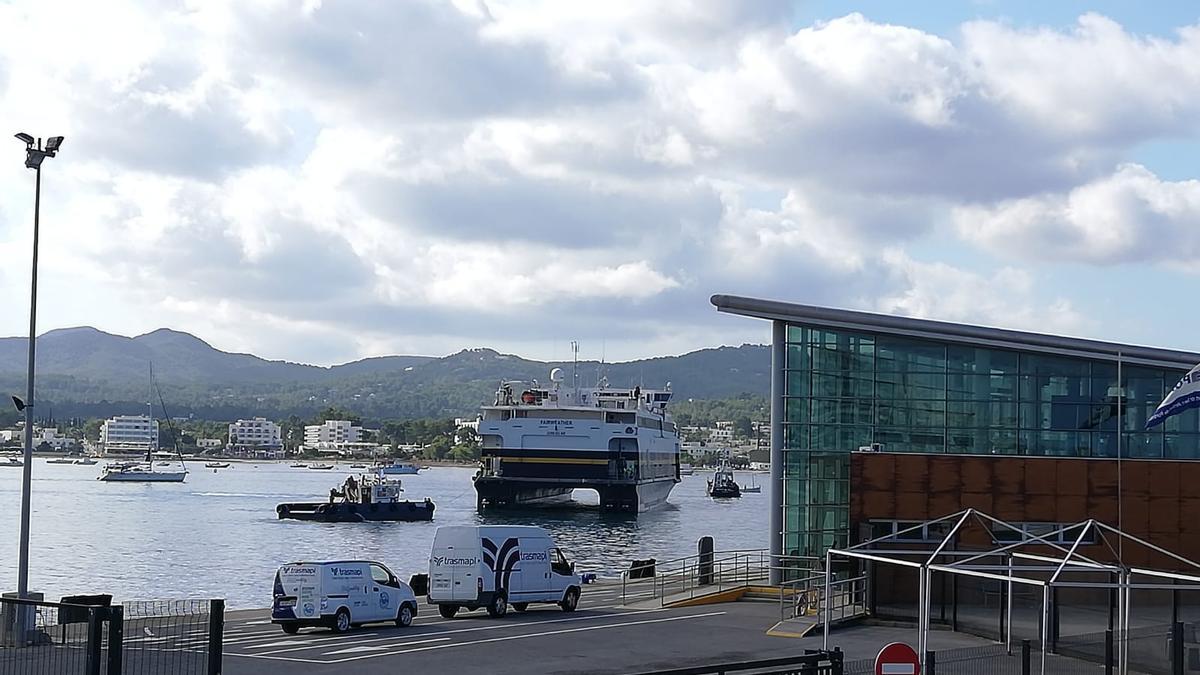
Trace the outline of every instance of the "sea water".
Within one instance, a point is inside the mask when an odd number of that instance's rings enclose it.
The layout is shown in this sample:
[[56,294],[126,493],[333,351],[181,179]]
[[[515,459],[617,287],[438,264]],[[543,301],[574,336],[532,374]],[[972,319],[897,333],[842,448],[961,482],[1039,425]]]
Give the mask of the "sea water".
[[[120,600],[192,598],[224,598],[231,609],[269,606],[273,575],[279,564],[303,560],[369,559],[384,562],[403,578],[426,571],[434,531],[441,525],[514,524],[544,526],[580,571],[615,577],[635,558],[657,558],[660,562],[694,554],[698,537],[713,535],[717,550],[756,549],[768,547],[769,490],[729,500],[711,500],[704,489],[711,472],[685,476],[672,492],[667,505],[639,515],[600,512],[594,491],[576,491],[574,507],[477,512],[471,480],[474,468],[436,467],[403,478],[406,499],[431,498],[437,506],[433,522],[328,524],[277,519],[275,505],[289,501],[321,501],[352,472],[345,463],[330,471],[291,468],[284,462],[235,462],[230,469],[203,469],[203,462],[188,463],[189,476],[183,484],[97,482],[101,465],[53,465],[36,458],[33,465],[30,588],[51,600],[77,593],[110,593]],[[0,468],[0,591],[16,591],[21,468]],[[738,483],[751,483],[751,473],[738,473]],[[764,484],[765,473],[753,477]]]

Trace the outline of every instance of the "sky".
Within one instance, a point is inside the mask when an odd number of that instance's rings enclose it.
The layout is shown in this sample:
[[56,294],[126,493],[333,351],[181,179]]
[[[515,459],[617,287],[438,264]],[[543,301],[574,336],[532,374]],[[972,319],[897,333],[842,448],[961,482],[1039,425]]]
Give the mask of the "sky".
[[[280,0],[129,1],[0,0],[0,128],[67,140],[43,171],[38,331],[82,325],[131,336],[165,326],[196,334],[221,349],[321,365],[395,353],[441,355],[481,345],[534,358],[565,359],[578,339],[583,357],[622,360],[770,339],[766,323],[717,313],[707,299],[721,293],[1196,350],[1200,313],[1193,311],[1200,249],[1200,10],[1194,3],[917,1],[814,2],[693,0],[574,2],[510,0],[287,2]],[[0,335],[27,331],[34,178],[15,139],[0,164]]]

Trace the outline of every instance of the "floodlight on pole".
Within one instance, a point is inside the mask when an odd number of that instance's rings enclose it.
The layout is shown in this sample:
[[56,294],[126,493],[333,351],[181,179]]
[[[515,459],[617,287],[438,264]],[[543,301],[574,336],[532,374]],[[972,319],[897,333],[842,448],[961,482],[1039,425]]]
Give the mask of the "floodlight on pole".
[[[29,598],[28,585],[30,524],[31,502],[30,504],[33,436],[33,416],[36,336],[36,316],[41,170],[41,163],[48,157],[54,157],[63,140],[61,136],[51,138],[44,150],[40,140],[26,133],[19,133],[14,136],[26,145],[26,167],[34,169],[36,173],[32,247],[32,261],[26,397],[22,400],[13,396],[14,405],[19,409],[23,404],[25,421],[23,457],[24,461],[22,478],[18,567],[18,597],[24,599]],[[23,611],[17,613],[16,632],[19,646],[24,646],[29,636],[27,621],[31,618]]]

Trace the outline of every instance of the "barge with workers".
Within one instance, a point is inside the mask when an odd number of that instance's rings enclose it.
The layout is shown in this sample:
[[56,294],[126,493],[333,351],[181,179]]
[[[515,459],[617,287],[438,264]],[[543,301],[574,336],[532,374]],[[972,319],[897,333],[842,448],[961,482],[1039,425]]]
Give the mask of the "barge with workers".
[[401,480],[377,474],[361,474],[357,480],[352,476],[348,477],[341,488],[331,488],[328,502],[300,502],[279,504],[276,508],[278,518],[324,522],[429,521],[433,519],[435,505],[429,498],[419,501],[404,500],[400,498],[403,491]]
[[609,386],[603,378],[596,387],[563,386],[563,371],[556,367],[551,373],[549,387],[515,381],[501,382],[492,405],[483,407],[479,430],[481,445],[481,467],[474,479],[478,508],[508,507],[569,501],[573,489],[595,489],[602,509],[639,512],[664,504],[681,475],[678,433],[667,407],[672,395],[669,384],[662,390]]

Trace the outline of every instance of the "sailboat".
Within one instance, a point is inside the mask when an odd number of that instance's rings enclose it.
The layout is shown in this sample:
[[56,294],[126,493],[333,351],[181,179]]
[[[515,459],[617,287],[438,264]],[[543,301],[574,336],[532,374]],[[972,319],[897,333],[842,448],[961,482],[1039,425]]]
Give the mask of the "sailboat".
[[[109,482],[184,482],[188,472],[178,448],[178,434],[173,434],[176,455],[178,459],[178,470],[164,470],[156,468],[154,456],[161,453],[153,453],[152,443],[147,443],[146,454],[143,462],[131,464],[110,464],[105,467],[98,480]],[[151,364],[150,376],[152,389],[157,391],[164,416],[173,433],[174,428],[170,417],[167,413],[161,393],[153,379],[153,369]],[[152,397],[149,406],[149,418],[153,421]],[[174,462],[160,462],[156,465],[170,465]]]

